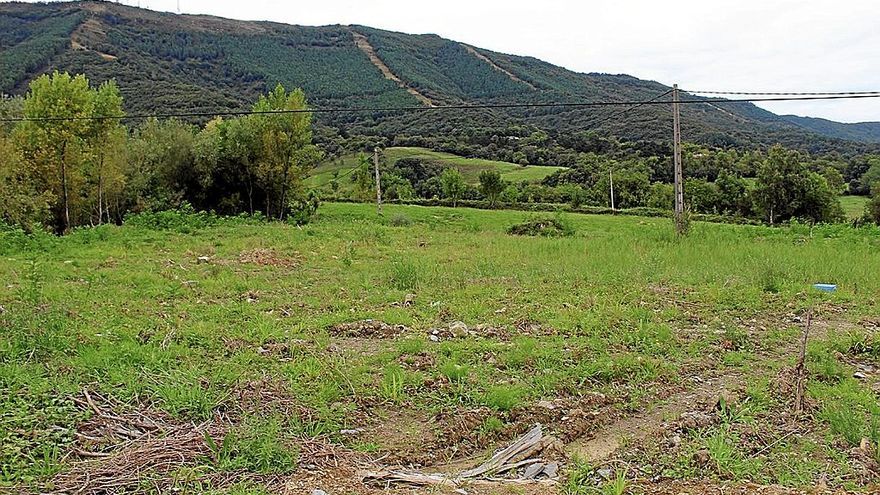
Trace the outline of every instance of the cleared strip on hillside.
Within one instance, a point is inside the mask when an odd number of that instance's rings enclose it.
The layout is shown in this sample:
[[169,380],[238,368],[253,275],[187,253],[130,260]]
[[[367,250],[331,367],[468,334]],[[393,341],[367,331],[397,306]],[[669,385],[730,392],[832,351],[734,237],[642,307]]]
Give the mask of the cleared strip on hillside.
[[466,51],[480,60],[486,63],[495,70],[504,74],[514,81],[525,85],[534,90],[538,89],[535,86],[528,82],[523,80],[507,70],[499,66],[492,60],[469,45],[462,44]]
[[434,102],[414,88],[408,85],[390,69],[378,55],[366,36],[351,29],[351,31],[356,45],[382,73],[386,79],[393,81],[408,92],[415,97],[422,103],[427,106],[435,106]]

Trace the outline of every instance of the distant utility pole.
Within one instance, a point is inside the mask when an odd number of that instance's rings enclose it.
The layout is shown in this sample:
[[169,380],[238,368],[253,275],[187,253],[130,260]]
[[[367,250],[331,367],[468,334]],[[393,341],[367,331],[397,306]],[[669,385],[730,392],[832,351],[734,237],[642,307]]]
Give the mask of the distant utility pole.
[[615,210],[614,187],[613,180],[613,169],[609,168],[610,190],[611,208],[613,213]]
[[686,228],[684,218],[683,179],[681,148],[680,113],[680,101],[678,87],[676,83],[673,87],[673,114],[674,136],[674,193],[675,197],[674,212],[675,229],[677,235],[684,235]]
[[379,160],[379,149],[377,146],[374,150],[374,158],[373,156],[375,175],[376,186],[377,202],[377,207],[378,215],[382,216],[382,204],[381,185],[380,181]]

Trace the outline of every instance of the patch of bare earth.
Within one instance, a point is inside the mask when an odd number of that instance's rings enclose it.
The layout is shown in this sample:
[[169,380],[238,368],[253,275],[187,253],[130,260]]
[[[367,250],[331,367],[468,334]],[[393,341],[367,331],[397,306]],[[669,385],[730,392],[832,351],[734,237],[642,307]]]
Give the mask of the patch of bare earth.
[[705,380],[694,388],[674,395],[651,410],[621,419],[570,443],[566,448],[568,453],[595,464],[609,459],[623,447],[649,438],[664,430],[671,421],[696,407],[702,409],[707,402],[717,403],[719,396],[730,395],[743,386],[742,377],[738,375],[729,375]]
[[359,322],[347,323],[343,323],[331,326],[328,330],[331,335],[337,337],[350,337],[380,339],[393,339],[411,331],[409,328],[403,325],[399,325],[390,324],[377,320],[364,320]]
[[366,36],[356,31],[351,30],[355,45],[367,56],[373,65],[379,69],[385,78],[396,83],[399,86],[415,97],[423,104],[430,107],[435,105],[432,100],[414,88],[405,83],[400,77],[396,75],[378,55]]
[[294,268],[300,265],[301,261],[298,253],[291,257],[282,255],[271,249],[260,248],[240,252],[238,261],[242,264],[251,264],[261,266],[269,266],[279,268]]

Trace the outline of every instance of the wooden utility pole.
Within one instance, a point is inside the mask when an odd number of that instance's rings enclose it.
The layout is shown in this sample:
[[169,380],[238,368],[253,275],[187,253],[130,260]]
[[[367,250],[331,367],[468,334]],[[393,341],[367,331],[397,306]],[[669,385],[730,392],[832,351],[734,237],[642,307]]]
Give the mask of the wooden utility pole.
[[376,188],[377,202],[377,210],[379,215],[382,215],[382,204],[381,185],[379,165],[379,149],[377,146],[374,150],[374,158],[373,156],[375,175]]
[[614,187],[613,180],[613,169],[609,168],[610,190],[611,208],[613,213],[615,210]]
[[680,113],[680,109],[678,85],[676,83],[673,87],[673,113],[674,135],[674,193],[675,197],[674,212],[675,229],[677,235],[684,235],[686,231],[684,216],[683,179],[681,148]]

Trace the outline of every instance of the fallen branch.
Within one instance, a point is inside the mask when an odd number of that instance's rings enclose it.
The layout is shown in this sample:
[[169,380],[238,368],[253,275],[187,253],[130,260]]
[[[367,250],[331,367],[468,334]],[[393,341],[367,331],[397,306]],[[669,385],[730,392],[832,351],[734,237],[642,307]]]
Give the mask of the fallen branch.
[[[465,485],[494,485],[503,484],[524,485],[528,484],[555,485],[559,468],[558,463],[545,461],[537,456],[554,443],[555,438],[543,435],[541,425],[537,426],[506,448],[494,454],[489,460],[474,468],[454,475],[436,474],[428,474],[416,471],[398,470],[386,470],[363,474],[362,481],[366,484],[386,485],[397,484],[405,484],[415,486],[434,486],[456,488]],[[514,477],[499,477],[499,475],[512,472],[519,473]]]

